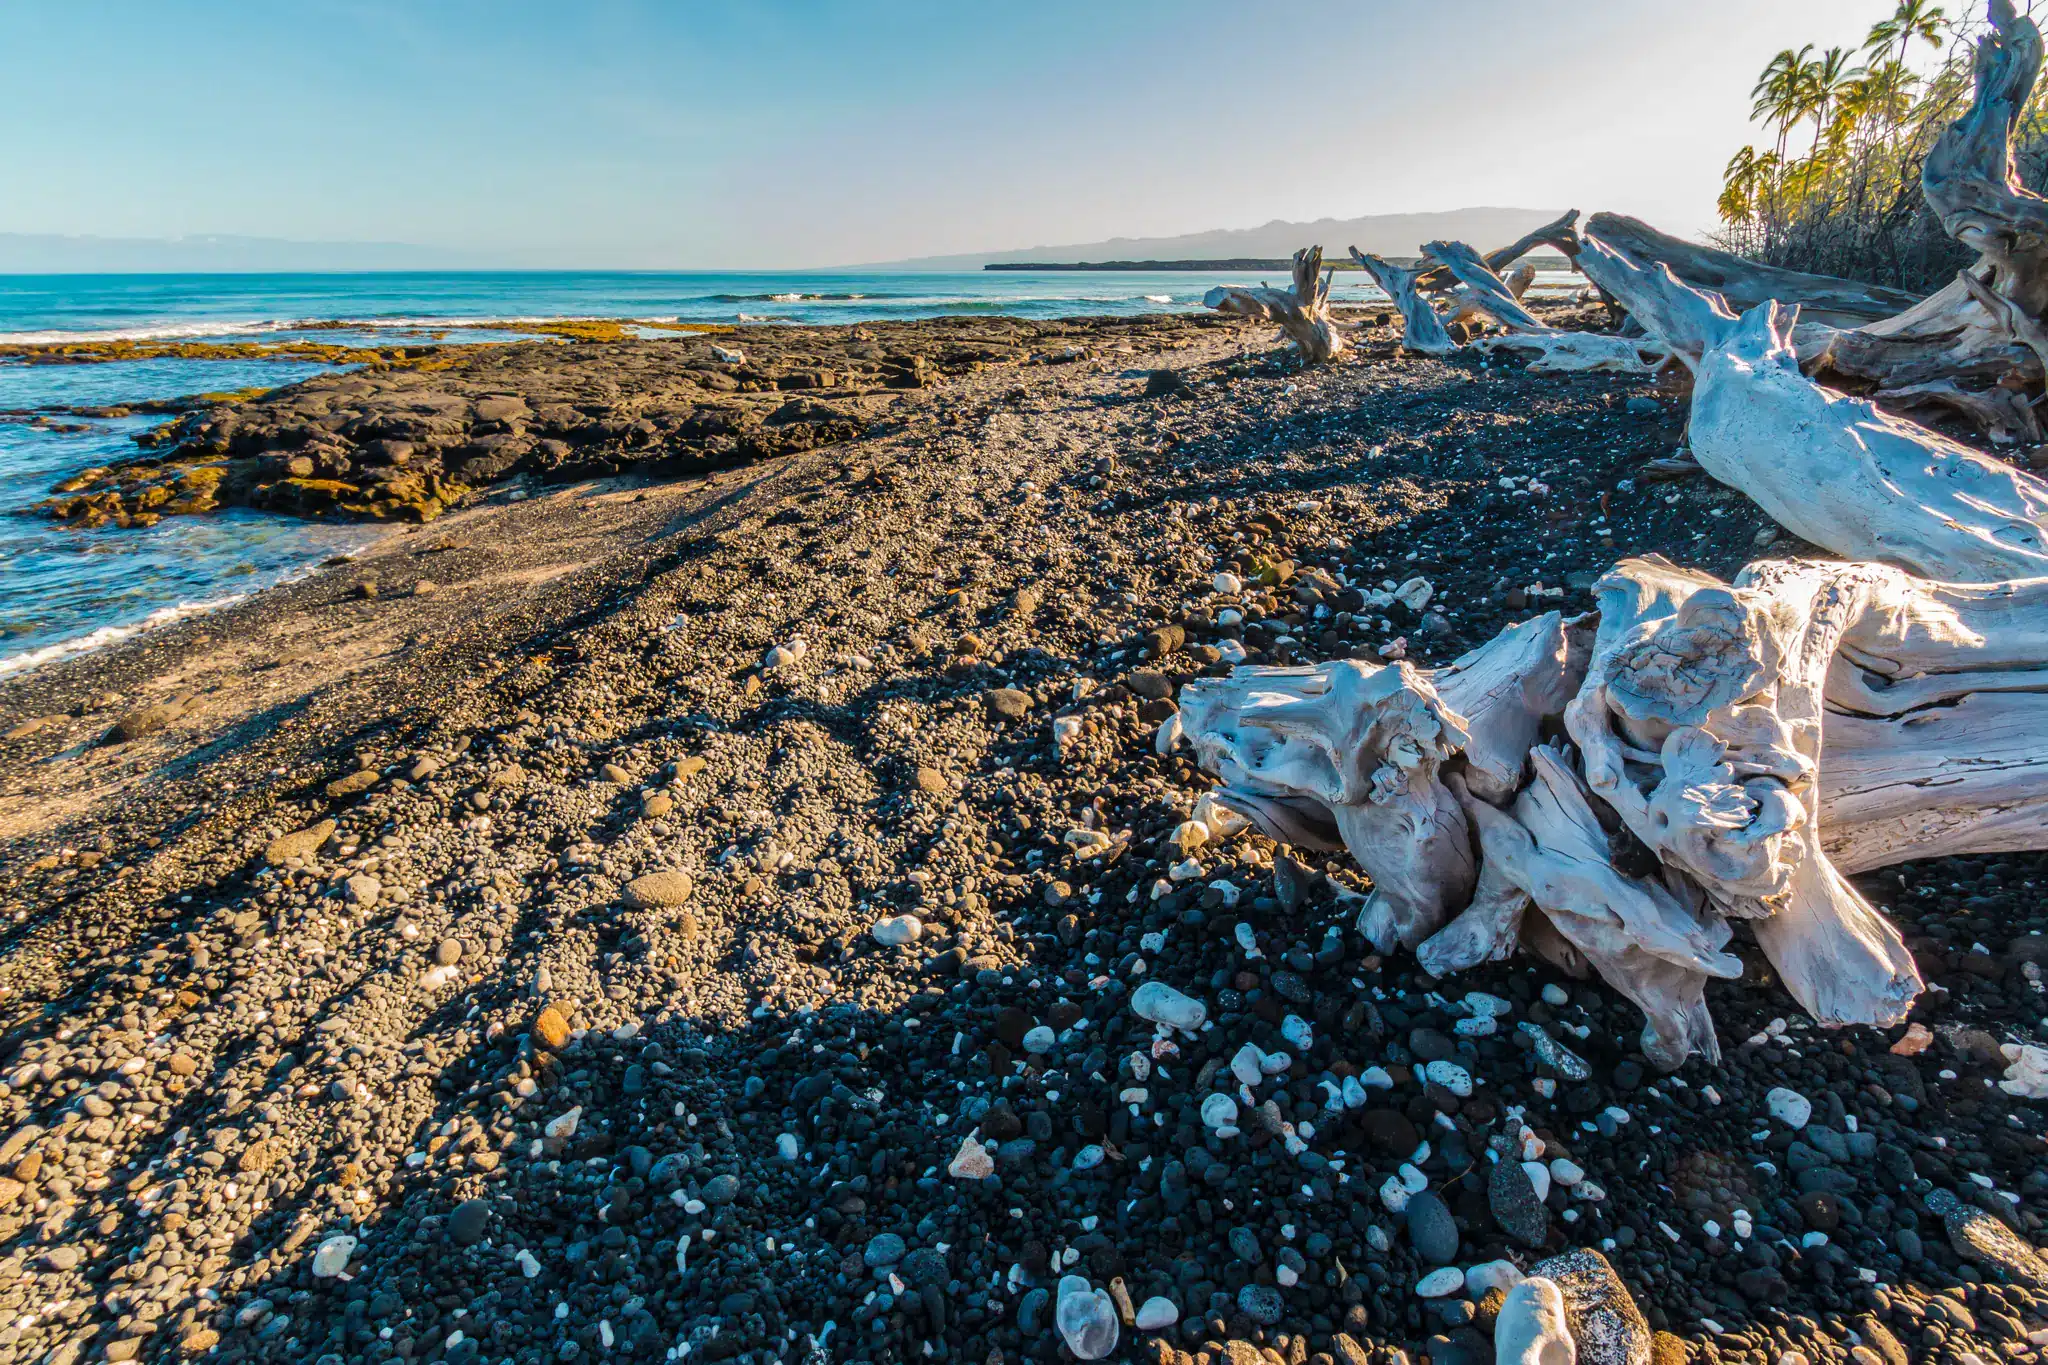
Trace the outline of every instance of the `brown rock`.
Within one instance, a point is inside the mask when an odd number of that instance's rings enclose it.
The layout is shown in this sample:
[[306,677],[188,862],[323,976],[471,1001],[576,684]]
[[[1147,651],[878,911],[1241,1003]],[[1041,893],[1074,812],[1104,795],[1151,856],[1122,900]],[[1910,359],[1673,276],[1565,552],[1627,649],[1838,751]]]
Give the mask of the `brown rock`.
[[616,785],[629,785],[632,781],[632,776],[627,770],[615,763],[607,762],[600,768],[600,775],[604,781]]
[[271,1144],[266,1138],[252,1143],[242,1152],[238,1160],[238,1169],[243,1172],[256,1173],[269,1169],[275,1160],[275,1153]]
[[649,794],[643,801],[641,813],[643,817],[652,819],[666,816],[672,812],[674,805],[672,798],[665,793],[657,792]]
[[929,767],[921,767],[917,770],[915,779],[917,787],[921,792],[928,794],[942,794],[950,791],[950,785],[944,774],[937,769]]
[[674,765],[674,781],[685,782],[704,770],[707,765],[706,759],[693,755],[677,760]]
[[1867,1347],[1887,1365],[1909,1365],[1910,1358],[1903,1345],[1882,1320],[1870,1313],[1864,1313],[1851,1320],[1850,1325]]
[[280,865],[292,859],[311,859],[333,835],[337,827],[335,820],[327,819],[306,828],[276,838],[266,847],[265,860],[271,865]]
[[1143,646],[1146,656],[1152,658],[1162,658],[1178,651],[1186,644],[1186,634],[1184,628],[1178,625],[1164,625],[1145,632],[1143,639]]
[[16,1163],[12,1172],[14,1179],[26,1185],[34,1182],[40,1172],[43,1162],[43,1154],[39,1151],[31,1151]]
[[1001,719],[1014,721],[1024,719],[1033,705],[1030,694],[1016,688],[993,688],[984,694],[984,703],[990,714]]
[[693,879],[686,872],[670,870],[646,874],[628,883],[624,892],[625,899],[630,906],[643,909],[653,909],[680,906],[689,901],[694,889]]
[[195,1324],[187,1329],[179,1339],[179,1349],[184,1355],[197,1357],[204,1355],[214,1347],[220,1339],[218,1331],[201,1324]]
[[571,1032],[568,1020],[557,1007],[550,1005],[541,1010],[532,1024],[531,1035],[537,1046],[549,1052],[559,1052],[567,1046]]
[[375,769],[364,769],[327,783],[325,793],[330,800],[338,800],[357,795],[370,789],[380,780],[380,775]]
[[1689,1356],[1685,1341],[1669,1332],[1659,1331],[1654,1334],[1651,1347],[1651,1365],[1688,1365]]
[[1123,680],[1127,688],[1136,696],[1150,700],[1159,700],[1171,697],[1173,690],[1172,681],[1163,674],[1153,670],[1136,670]]
[[1580,1249],[1536,1263],[1528,1273],[1556,1281],[1564,1299],[1567,1322],[1582,1365],[1650,1365],[1652,1332],[1625,1284],[1604,1256],[1589,1247]]
[[180,1052],[171,1055],[167,1060],[167,1067],[175,1076],[186,1077],[194,1075],[197,1070],[197,1062],[187,1054]]

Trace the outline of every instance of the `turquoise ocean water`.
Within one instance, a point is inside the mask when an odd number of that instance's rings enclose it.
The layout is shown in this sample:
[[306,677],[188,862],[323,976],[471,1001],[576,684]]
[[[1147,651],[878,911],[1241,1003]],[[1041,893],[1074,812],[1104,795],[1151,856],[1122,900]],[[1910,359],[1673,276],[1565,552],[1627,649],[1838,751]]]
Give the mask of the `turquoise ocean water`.
[[[1032,318],[1196,310],[1205,291],[1218,283],[1257,283],[1259,276],[1186,272],[1004,272],[958,273],[789,273],[518,272],[189,275],[0,276],[0,344],[99,339],[284,340],[296,337],[352,344],[422,340],[454,324],[485,320],[531,320],[591,317],[678,321],[828,324],[952,315],[1006,314]],[[250,512],[168,519],[146,529],[85,531],[58,524],[27,510],[69,474],[134,453],[134,436],[163,417],[34,420],[53,407],[99,406],[297,381],[330,367],[295,360],[156,360],[56,365],[0,361],[0,677],[238,597],[306,571],[328,556],[360,547],[377,533],[363,526],[327,525]],[[1337,275],[1336,301],[1382,298],[1358,273]],[[446,334],[450,340],[512,340],[517,334],[468,329]]]

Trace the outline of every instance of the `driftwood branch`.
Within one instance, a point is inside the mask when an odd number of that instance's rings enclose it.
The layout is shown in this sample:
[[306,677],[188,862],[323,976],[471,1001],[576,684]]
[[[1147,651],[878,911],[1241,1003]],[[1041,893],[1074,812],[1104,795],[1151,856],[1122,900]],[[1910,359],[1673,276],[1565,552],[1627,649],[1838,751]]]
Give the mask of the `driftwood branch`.
[[1663,265],[1688,286],[1718,294],[1740,312],[1769,300],[1799,305],[1810,319],[1840,327],[1893,317],[1919,301],[1915,294],[1841,278],[1786,270],[1752,262],[1732,254],[1670,236],[1635,218],[1600,212],[1589,219],[1583,230],[1642,265]]
[[[1534,229],[1509,245],[1487,253],[1484,259],[1486,266],[1496,274],[1504,272],[1540,245],[1552,246],[1569,259],[1575,258],[1578,252],[1577,209],[1569,209],[1558,218]],[[1441,264],[1426,270],[1421,280],[1421,287],[1427,290],[1447,288],[1452,280],[1451,272]]]
[[2019,183],[2011,155],[2012,130],[2031,99],[2042,64],[2042,38],[2036,25],[2005,0],[1991,0],[1991,27],[1976,48],[1974,97],[1968,110],[1940,136],[1923,164],[1922,192],[1954,241],[1978,253],[1977,262],[1937,293],[1893,316],[1843,330],[1814,327],[1798,341],[1808,373],[1871,385],[1881,399],[1905,403],[1942,402],[1999,438],[2037,440],[2040,432],[2029,411],[2022,417],[2009,396],[2014,390],[2037,394],[2048,372],[2048,336],[2040,322],[2048,307],[2048,202]]
[[1659,371],[1674,358],[1670,349],[1647,337],[1624,337],[1606,333],[1552,332],[1542,334],[1514,333],[1477,339],[1474,344],[1486,350],[1505,350],[1530,358],[1528,370],[1535,374],[1609,372],[1645,375]]
[[[1916,857],[2048,847],[2048,577],[1980,585],[1930,582],[1878,563],[1764,562],[1730,584],[1653,559],[1622,561],[1598,586],[1598,626],[1549,615],[1516,626],[1436,674],[1345,660],[1311,668],[1246,668],[1184,689],[1183,725],[1203,765],[1224,781],[1217,796],[1275,838],[1336,835],[1376,883],[1360,925],[1383,949],[1405,943],[1438,976],[1527,949],[1573,972],[1596,972],[1645,1011],[1644,1054],[1668,1067],[1694,1052],[1718,1056],[1703,994],[1707,980],[1738,975],[1727,921],[1745,918],[1793,996],[1823,1023],[1889,1024],[1905,1016],[1922,983],[1897,933],[1844,875]],[[1652,863],[1621,867],[1613,831],[1624,829]],[[1574,748],[1539,742],[1562,726]]]
[[1446,354],[1458,348],[1447,332],[1443,320],[1419,288],[1419,281],[1426,272],[1398,266],[1381,258],[1362,253],[1353,245],[1349,254],[1397,306],[1404,320],[1403,345],[1410,351],[1433,355]]
[[[1464,288],[1460,293],[1469,306],[1487,314],[1514,331],[1529,333],[1549,333],[1557,330],[1540,322],[1522,306],[1519,295],[1469,246],[1460,242],[1433,241],[1424,246],[1426,256],[1444,265]],[[1462,305],[1454,320],[1462,319],[1465,311]]]
[[1800,371],[1792,339],[1798,312],[1767,301],[1737,319],[1718,296],[1685,286],[1665,265],[1641,267],[1589,232],[1582,243],[1580,267],[1695,369],[1690,428],[1693,454],[1711,476],[1748,494],[1785,527],[1848,558],[1885,560],[1932,578],[1989,581],[2048,574],[2048,483],[1874,406],[1823,388]]
[[1275,323],[1308,363],[1331,361],[1346,350],[1345,337],[1333,322],[1328,305],[1330,277],[1323,269],[1322,249],[1318,245],[1294,253],[1292,288],[1281,290],[1263,286],[1252,288],[1219,285],[1204,296],[1204,306],[1221,311],[1261,318]]
[[[1467,326],[1494,316],[1475,299],[1475,290],[1461,285],[1445,297],[1451,309],[1445,325],[1459,324]],[[1517,304],[1521,301],[1533,282],[1536,271],[1533,264],[1524,262],[1500,280]]]
[[2032,21],[2018,15],[2009,0],[1989,0],[1991,28],[1979,41],[1975,56],[1975,90],[1971,107],[1939,137],[1922,166],[1922,192],[1952,239],[1978,252],[1991,288],[2033,319],[2048,308],[2048,202],[2021,185],[2011,155],[2012,133],[2029,104],[2043,61],[2042,35]]

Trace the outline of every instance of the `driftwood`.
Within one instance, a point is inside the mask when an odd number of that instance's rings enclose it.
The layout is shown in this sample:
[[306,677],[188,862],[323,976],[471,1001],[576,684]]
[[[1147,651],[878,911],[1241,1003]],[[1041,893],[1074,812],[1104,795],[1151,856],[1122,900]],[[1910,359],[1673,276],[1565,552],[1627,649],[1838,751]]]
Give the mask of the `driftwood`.
[[2039,319],[2048,307],[2048,202],[2020,184],[2010,151],[2013,130],[2029,104],[2043,61],[2042,37],[2032,21],[2018,16],[2009,0],[1989,0],[1991,28],[1979,42],[1975,62],[1975,90],[1972,105],[1939,139],[1923,163],[1922,192],[1953,240],[1979,253],[1979,270],[1972,272],[2029,319]]
[[[1566,211],[1558,218],[1533,230],[1508,246],[1487,253],[1484,258],[1487,268],[1498,274],[1507,270],[1536,247],[1546,245],[1554,247],[1568,259],[1575,258],[1578,250],[1577,222],[1580,212],[1574,208]],[[1438,264],[1426,271],[1421,278],[1420,287],[1428,290],[1447,289],[1455,278],[1446,265]]]
[[[1378,947],[1411,946],[1431,974],[1445,975],[1525,948],[1575,973],[1596,972],[1645,1011],[1644,1054],[1662,1066],[1719,1054],[1702,994],[1708,980],[1739,975],[1728,921],[1746,919],[1789,991],[1822,1023],[1890,1024],[1904,1017],[1922,983],[1897,933],[1844,876],[1916,857],[2048,848],[2048,578],[1976,585],[1927,582],[1885,564],[1784,561],[1754,565],[1732,585],[1653,559],[1623,561],[1597,586],[1598,626],[1549,614],[1520,624],[1441,671],[1347,661],[1288,669],[1249,667],[1183,689],[1183,727],[1203,765],[1223,780],[1216,797],[1280,841],[1345,846],[1376,883],[1359,925]],[[1619,866],[1613,832],[1625,827],[1652,862]],[[1561,725],[1572,746],[1539,743]]]
[[1730,253],[1672,237],[1636,219],[1612,213],[1597,213],[1587,221],[1584,231],[1643,265],[1664,265],[1685,284],[1720,295],[1740,311],[1770,300],[1799,305],[1809,319],[1841,327],[1890,318],[1919,302],[1917,296],[1901,291],[1836,277],[1785,270],[1745,260]]
[[[1458,324],[1469,326],[1478,321],[1496,316],[1478,300],[1477,291],[1461,284],[1446,297],[1451,309],[1445,325]],[[1507,292],[1518,305],[1533,282],[1536,272],[1533,264],[1525,262],[1507,275],[1499,277]]]
[[1307,362],[1318,363],[1334,359],[1346,350],[1345,338],[1332,319],[1328,305],[1330,277],[1323,269],[1322,249],[1318,246],[1298,250],[1293,257],[1293,281],[1290,288],[1218,286],[1204,295],[1204,306],[1221,311],[1261,318],[1274,322]]
[[[1522,306],[1519,295],[1469,246],[1460,242],[1432,241],[1424,246],[1426,256],[1444,265],[1464,288],[1459,292],[1471,307],[1492,317],[1513,331],[1542,334],[1557,330],[1539,321]],[[1462,320],[1466,310],[1462,304],[1453,320]]]
[[1613,334],[1553,331],[1541,334],[1519,333],[1479,338],[1473,344],[1487,350],[1504,350],[1531,358],[1528,368],[1532,374],[1607,372],[1647,375],[1662,369],[1673,357],[1664,345],[1647,337],[1622,337]]
[[1709,475],[1749,495],[1787,529],[1848,558],[1885,560],[1931,578],[1988,581],[2048,574],[2048,483],[1863,401],[1828,390],[1801,373],[1792,339],[1798,311],[1767,301],[1737,319],[1720,297],[1685,286],[1665,265],[1638,265],[1589,232],[1583,236],[1579,267],[1695,370],[1690,432],[1692,452]]
[[1458,348],[1448,333],[1443,320],[1418,285],[1427,271],[1398,266],[1381,258],[1362,253],[1353,245],[1349,254],[1397,306],[1404,320],[1403,346],[1407,349],[1421,354],[1442,355]]
[[2048,367],[2048,336],[2040,323],[2048,308],[2048,202],[2024,188],[2016,176],[2010,150],[2012,130],[2030,100],[2042,66],[2042,36],[2033,21],[2016,14],[2008,0],[1990,0],[1990,27],[1976,51],[1974,96],[1970,108],[1941,135],[1923,164],[1922,192],[1952,238],[1978,254],[1978,261],[1942,290],[1896,316],[1801,342],[1810,372],[1870,383],[1883,401],[1943,401],[1994,435],[2037,441],[2040,432],[2030,413],[2022,420],[2005,390],[2038,392]]

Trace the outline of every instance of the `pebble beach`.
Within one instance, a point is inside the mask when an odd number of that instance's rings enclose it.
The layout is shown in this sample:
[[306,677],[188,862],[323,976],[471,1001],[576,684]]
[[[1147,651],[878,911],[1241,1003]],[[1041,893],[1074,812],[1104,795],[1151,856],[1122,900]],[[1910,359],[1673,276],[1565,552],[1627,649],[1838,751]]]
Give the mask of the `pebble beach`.
[[1685,407],[1658,378],[1529,375],[1507,358],[1408,356],[1369,309],[1352,357],[1305,370],[1261,328],[1211,316],[913,322],[506,344],[436,368],[328,376],[179,413],[143,464],[74,494],[106,524],[183,499],[380,524],[368,548],[235,604],[0,681],[0,1362],[175,1360],[346,1362],[1136,1360],[1172,1365],[1488,1363],[1501,1304],[1526,1275],[1555,1280],[1583,1365],[1804,1365],[2037,1360],[2048,1345],[2048,855],[1919,861],[1856,879],[1902,930],[1930,987],[1909,1024],[1887,1032],[1812,1026],[1742,936],[1743,977],[1710,992],[1724,1058],[1661,1073],[1636,1050],[1642,1014],[1610,990],[1519,956],[1443,982],[1357,932],[1367,882],[1348,858],[1281,848],[1203,798],[1214,782],[1175,741],[1180,688],[1233,666],[1353,657],[1441,666],[1538,611],[1582,612],[1612,561],[1651,552],[1727,578],[1756,557],[1819,553],[1680,461]]

